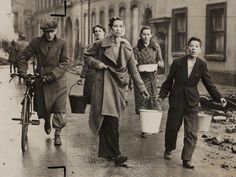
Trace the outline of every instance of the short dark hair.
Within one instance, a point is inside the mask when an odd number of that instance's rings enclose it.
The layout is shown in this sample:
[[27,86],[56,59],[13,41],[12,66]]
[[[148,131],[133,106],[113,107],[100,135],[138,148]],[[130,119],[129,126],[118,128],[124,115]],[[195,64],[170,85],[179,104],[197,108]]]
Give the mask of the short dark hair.
[[119,20],[124,22],[122,18],[120,17],[113,17],[109,19],[109,27],[112,28],[114,21],[115,21]]
[[189,38],[189,39],[187,43],[188,47],[192,40],[193,41],[197,41],[201,44],[199,45],[202,46],[202,42],[200,38],[196,37],[193,37]]
[[99,28],[102,29],[106,34],[106,31],[104,27],[100,25],[97,25],[93,26],[92,30],[93,34],[95,32],[95,28]]

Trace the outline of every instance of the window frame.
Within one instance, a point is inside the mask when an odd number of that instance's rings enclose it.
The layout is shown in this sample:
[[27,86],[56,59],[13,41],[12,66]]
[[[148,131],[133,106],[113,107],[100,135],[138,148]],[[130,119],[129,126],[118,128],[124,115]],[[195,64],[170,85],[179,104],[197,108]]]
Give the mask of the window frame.
[[[175,58],[176,57],[182,56],[186,54],[186,49],[188,34],[188,8],[186,7],[181,7],[183,8],[178,8],[172,9],[172,54]],[[184,50],[177,50],[176,45],[176,41],[177,37],[176,39],[177,34],[176,23],[176,15],[184,13],[185,15],[186,24],[185,29],[185,48],[182,49]]]
[[104,10],[100,10],[99,15],[99,24],[104,27],[105,25],[105,14]]
[[[206,6],[206,37],[205,54],[205,58],[208,60],[222,61],[226,61],[226,43],[227,25],[227,2],[222,2],[218,3],[208,4]],[[224,16],[223,18],[224,20],[223,24],[224,28],[223,34],[224,38],[223,45],[223,52],[219,52],[211,51],[210,47],[211,45],[210,39],[212,38],[212,28],[213,28],[211,23],[212,21],[212,17],[211,15],[212,11],[217,10],[221,10],[219,9],[223,10]]]

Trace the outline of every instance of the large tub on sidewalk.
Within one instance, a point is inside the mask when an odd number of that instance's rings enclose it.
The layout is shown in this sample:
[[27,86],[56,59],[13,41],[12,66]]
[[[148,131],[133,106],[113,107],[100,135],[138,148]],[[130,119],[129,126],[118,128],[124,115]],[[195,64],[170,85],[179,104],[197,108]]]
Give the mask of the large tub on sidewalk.
[[161,123],[162,115],[162,111],[155,110],[139,109],[140,115],[140,119],[141,131],[147,133],[154,134],[159,132],[160,125]]

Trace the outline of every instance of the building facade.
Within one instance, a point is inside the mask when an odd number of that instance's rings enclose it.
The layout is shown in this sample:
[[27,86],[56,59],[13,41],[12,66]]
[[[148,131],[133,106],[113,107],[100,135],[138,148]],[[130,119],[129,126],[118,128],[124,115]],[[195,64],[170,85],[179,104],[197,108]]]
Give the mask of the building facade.
[[[142,25],[150,25],[153,29],[154,35],[158,40],[161,47],[165,64],[165,73],[168,73],[170,65],[174,59],[186,54],[186,44],[188,39],[192,36],[196,36],[201,38],[203,42],[202,51],[202,56],[208,64],[209,70],[214,82],[223,84],[236,85],[236,36],[234,31],[236,30],[236,0],[144,0],[146,1],[138,0],[66,0],[66,16],[62,17],[54,17],[58,22],[58,35],[66,40],[68,44],[68,50],[71,58],[75,60],[80,59],[83,48],[93,41],[92,26],[98,24],[102,25],[106,28],[107,34],[109,33],[108,22],[110,17],[115,16],[120,16],[125,19],[126,27],[126,38],[130,41],[132,45],[135,45],[139,37],[139,31]],[[34,6],[29,9],[33,9],[30,15],[23,15],[23,19],[26,33],[29,39],[40,34],[39,26],[42,21],[47,18],[51,18],[50,14],[65,14],[64,0],[35,0],[31,2],[27,2],[27,6]],[[11,0],[15,2],[20,0]],[[21,20],[17,20],[22,24]],[[17,6],[23,7],[18,4]]]
[[169,66],[175,58],[184,55],[186,51],[186,44],[188,39],[192,36],[196,36],[202,39],[203,43],[202,50],[202,57],[207,62],[209,71],[214,82],[223,84],[236,85],[236,35],[235,31],[236,27],[236,11],[234,10],[236,7],[236,0],[178,0],[147,0],[145,1],[140,1],[140,14],[144,14],[144,17],[148,17],[148,23],[152,26],[155,31],[155,34],[161,43],[165,43],[162,46],[162,51],[164,51],[164,57],[167,64],[167,71]]
[[13,25],[15,34],[16,33],[23,32],[24,30],[24,22],[25,18],[24,13],[25,0],[11,0],[11,4],[12,12],[14,16],[14,23]]

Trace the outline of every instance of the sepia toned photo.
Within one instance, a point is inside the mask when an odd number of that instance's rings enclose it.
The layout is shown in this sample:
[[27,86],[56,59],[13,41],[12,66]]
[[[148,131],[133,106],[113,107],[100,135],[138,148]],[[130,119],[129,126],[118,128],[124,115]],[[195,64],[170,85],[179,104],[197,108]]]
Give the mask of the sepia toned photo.
[[236,10],[236,0],[0,0],[0,112],[1,116],[0,133],[1,146],[0,151],[0,177],[236,177],[236,171]]

